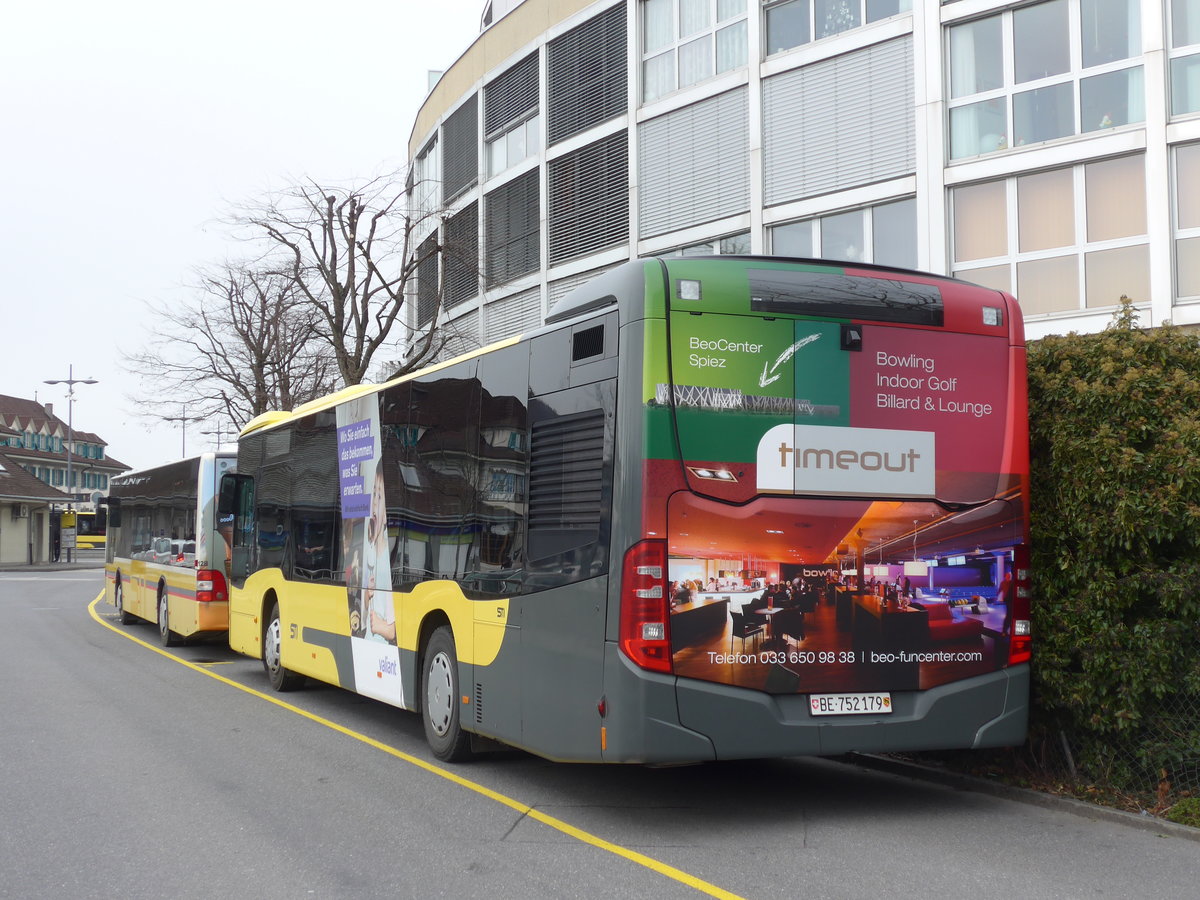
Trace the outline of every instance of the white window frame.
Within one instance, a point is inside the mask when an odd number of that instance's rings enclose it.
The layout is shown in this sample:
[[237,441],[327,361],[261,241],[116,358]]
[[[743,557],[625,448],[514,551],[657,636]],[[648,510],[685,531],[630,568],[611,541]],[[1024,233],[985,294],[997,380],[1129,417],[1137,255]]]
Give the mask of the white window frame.
[[[672,36],[670,40],[651,51],[645,50],[648,31],[646,24],[647,0],[639,0],[640,92],[643,104],[653,102],[680,90],[684,90],[725,73],[747,65],[749,57],[748,36],[748,10],[751,0],[745,0],[742,11],[718,21],[719,9],[722,0],[706,0],[709,8],[709,24],[696,31],[681,36],[680,15],[682,0],[663,0],[670,4]],[[680,49],[702,39],[708,39],[708,59],[710,66],[708,74],[685,85],[680,84]],[[745,55],[738,65],[720,69],[717,37],[718,33],[739,23],[747,23]],[[650,80],[646,75],[648,63],[664,62],[669,55],[672,74],[670,84],[652,95],[648,94]]]
[[[857,29],[897,16],[911,14],[912,0],[899,0],[899,7],[897,12],[875,18],[870,18],[869,0],[846,0],[846,5],[859,8],[859,24],[817,37],[817,0],[760,0],[762,11],[762,37],[764,58],[789,52],[812,43],[827,40]],[[788,47],[772,49],[766,44],[768,31],[767,22],[769,14],[773,11],[798,3],[806,3],[809,31],[808,40]]]
[[[874,263],[875,236],[874,219],[874,212],[876,208],[916,199],[913,194],[891,198],[867,205],[843,209],[832,210],[817,215],[799,218],[772,224],[769,229],[769,242],[774,253],[775,229],[807,222],[812,225],[812,257],[820,259],[828,258],[832,261],[850,263]],[[862,218],[863,247],[860,259],[852,260],[835,257],[826,257],[822,243],[821,224],[823,220],[854,213],[858,213]],[[908,266],[898,266],[902,268],[917,268],[917,260],[913,260]],[[915,230],[916,224],[915,218],[913,224]]]
[[1171,0],[1166,11],[1165,19],[1168,32],[1168,72],[1167,77],[1168,91],[1172,93],[1169,106],[1171,118],[1186,118],[1200,115],[1200,98],[1198,98],[1197,109],[1175,113],[1175,98],[1173,94],[1174,74],[1177,60],[1193,59],[1193,65],[1200,66],[1200,23],[1196,24],[1197,42],[1176,46],[1176,38],[1174,32],[1174,8],[1176,4],[1189,2],[1197,6],[1197,15],[1200,16],[1200,2],[1196,0]]
[[1178,197],[1180,190],[1178,172],[1178,153],[1183,147],[1200,149],[1200,143],[1189,142],[1172,148],[1171,149],[1172,219],[1173,232],[1172,241],[1172,264],[1175,299],[1176,303],[1190,303],[1200,301],[1200,294],[1182,294],[1178,281],[1178,260],[1181,242],[1185,240],[1194,239],[1200,242],[1200,225],[1185,228],[1180,226]]
[[[1084,133],[1095,133],[1103,129],[1095,127],[1084,129],[1081,96],[1081,83],[1096,76],[1127,70],[1144,69],[1144,54],[1138,53],[1128,58],[1099,64],[1085,68],[1082,59],[1082,16],[1080,0],[1066,0],[1068,12],[1068,37],[1069,68],[1066,72],[1019,83],[1015,81],[1015,56],[1014,15],[1042,4],[1031,4],[973,19],[956,21],[943,29],[945,95],[947,99],[946,158],[954,163],[1000,152],[1072,138]],[[983,21],[990,18],[1001,18],[1002,87],[952,98],[953,85],[951,81],[954,65],[950,35],[956,27]],[[1071,85],[1073,122],[1071,131],[1063,135],[1039,141],[1014,140],[1015,118],[1015,97],[1035,90],[1049,88],[1066,84]],[[955,155],[952,140],[955,111],[990,100],[1002,100],[1005,107],[1005,131],[995,149]],[[1142,119],[1107,127],[1111,129],[1144,127],[1146,113],[1144,77],[1143,73]],[[1133,0],[1135,7],[1140,8],[1139,0]]]
[[[948,233],[951,246],[949,256],[953,277],[972,281],[972,270],[1007,267],[1009,278],[1009,292],[1019,297],[1018,269],[1022,263],[1061,258],[1074,257],[1076,268],[1078,292],[1075,306],[1044,313],[1025,313],[1025,319],[1050,319],[1113,308],[1118,304],[1116,298],[1109,306],[1088,306],[1086,261],[1089,253],[1140,246],[1149,247],[1150,207],[1147,203],[1147,232],[1140,235],[1089,242],[1087,238],[1086,166],[1107,161],[1099,159],[1082,161],[1049,170],[1055,172],[1070,169],[1072,173],[1074,240],[1073,244],[1033,251],[1019,251],[1020,229],[1018,198],[1018,179],[1033,172],[1018,172],[1003,178],[956,186],[951,191],[947,211],[950,221]],[[1005,185],[1006,237],[1008,253],[1001,256],[958,262],[954,245],[954,205],[953,190],[1003,181]],[[1145,154],[1138,154],[1142,160],[1144,176],[1146,163]],[[1149,302],[1149,296],[1137,300]]]

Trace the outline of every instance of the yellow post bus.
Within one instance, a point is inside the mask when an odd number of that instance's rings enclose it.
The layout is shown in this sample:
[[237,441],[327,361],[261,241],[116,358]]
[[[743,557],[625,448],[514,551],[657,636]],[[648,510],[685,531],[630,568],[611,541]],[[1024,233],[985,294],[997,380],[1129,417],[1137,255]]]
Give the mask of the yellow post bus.
[[617,267],[562,299],[539,330],[378,386],[359,385],[293,410],[259,416],[239,436],[237,473],[222,480],[220,510],[231,517],[230,647],[262,661],[272,686],[283,691],[315,678],[419,713],[435,756],[460,760],[484,737],[562,761],[666,763],[735,758],[1012,745],[1024,740],[1029,697],[1028,452],[1023,318],[1012,296],[936,275],[874,266],[756,257],[642,259]]
[[235,453],[210,453],[113,478],[107,503],[106,598],[117,609],[122,625],[142,620],[157,624],[162,645],[171,646],[193,635],[225,632],[228,627],[228,599],[225,568],[228,545],[216,516],[216,494],[221,476],[236,469]]
[[106,542],[107,517],[105,509],[101,506],[94,511],[80,510],[76,512],[76,548],[80,550],[85,549],[104,549]]

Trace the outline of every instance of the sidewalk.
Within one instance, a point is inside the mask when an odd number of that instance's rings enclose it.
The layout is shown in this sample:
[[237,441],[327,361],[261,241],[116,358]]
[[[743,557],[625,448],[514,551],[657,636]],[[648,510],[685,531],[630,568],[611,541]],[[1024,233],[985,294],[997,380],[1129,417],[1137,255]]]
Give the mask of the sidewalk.
[[28,564],[18,564],[8,563],[0,564],[0,573],[29,572],[59,572],[94,569],[102,570],[104,566],[104,558],[93,558],[95,559],[74,560],[68,564],[66,561]]

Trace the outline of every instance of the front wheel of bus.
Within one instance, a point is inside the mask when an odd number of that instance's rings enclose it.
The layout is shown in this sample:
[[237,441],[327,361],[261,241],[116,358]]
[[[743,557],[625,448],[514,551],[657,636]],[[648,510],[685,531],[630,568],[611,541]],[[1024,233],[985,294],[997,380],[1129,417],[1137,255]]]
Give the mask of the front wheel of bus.
[[127,625],[132,624],[136,621],[136,617],[126,611],[123,604],[123,586],[122,582],[118,580],[115,585],[114,590],[114,604],[116,608],[119,622],[123,625]]
[[263,636],[263,665],[273,689],[282,693],[298,689],[303,685],[305,677],[283,667],[281,660],[281,638],[282,634],[278,603],[272,607],[269,621]]
[[169,620],[168,594],[165,587],[159,587],[157,602],[157,616],[160,641],[163,646],[172,647],[179,644],[179,637],[171,630]]
[[429,641],[424,656],[422,702],[424,728],[427,740],[436,757],[449,762],[465,760],[471,756],[469,735],[461,729],[457,662],[454,638],[448,626],[436,628]]

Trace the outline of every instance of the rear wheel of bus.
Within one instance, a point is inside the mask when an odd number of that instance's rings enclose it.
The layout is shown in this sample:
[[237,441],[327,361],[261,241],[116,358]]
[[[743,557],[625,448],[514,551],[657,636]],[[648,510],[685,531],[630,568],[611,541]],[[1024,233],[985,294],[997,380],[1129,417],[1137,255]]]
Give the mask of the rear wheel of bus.
[[137,620],[135,616],[125,610],[123,602],[123,584],[118,575],[114,589],[114,603],[120,624],[127,625],[132,624]]
[[305,676],[292,672],[283,666],[281,660],[281,629],[278,602],[272,607],[263,638],[263,665],[273,689],[280,692],[295,690],[304,685]]
[[439,759],[450,762],[464,760],[471,757],[469,735],[461,729],[456,648],[452,632],[448,626],[441,626],[434,631],[426,647],[422,672],[422,708],[425,733],[430,747]]
[[165,585],[159,585],[157,599],[157,617],[160,640],[161,644],[166,647],[172,647],[180,644],[180,637],[170,629],[168,595]]

